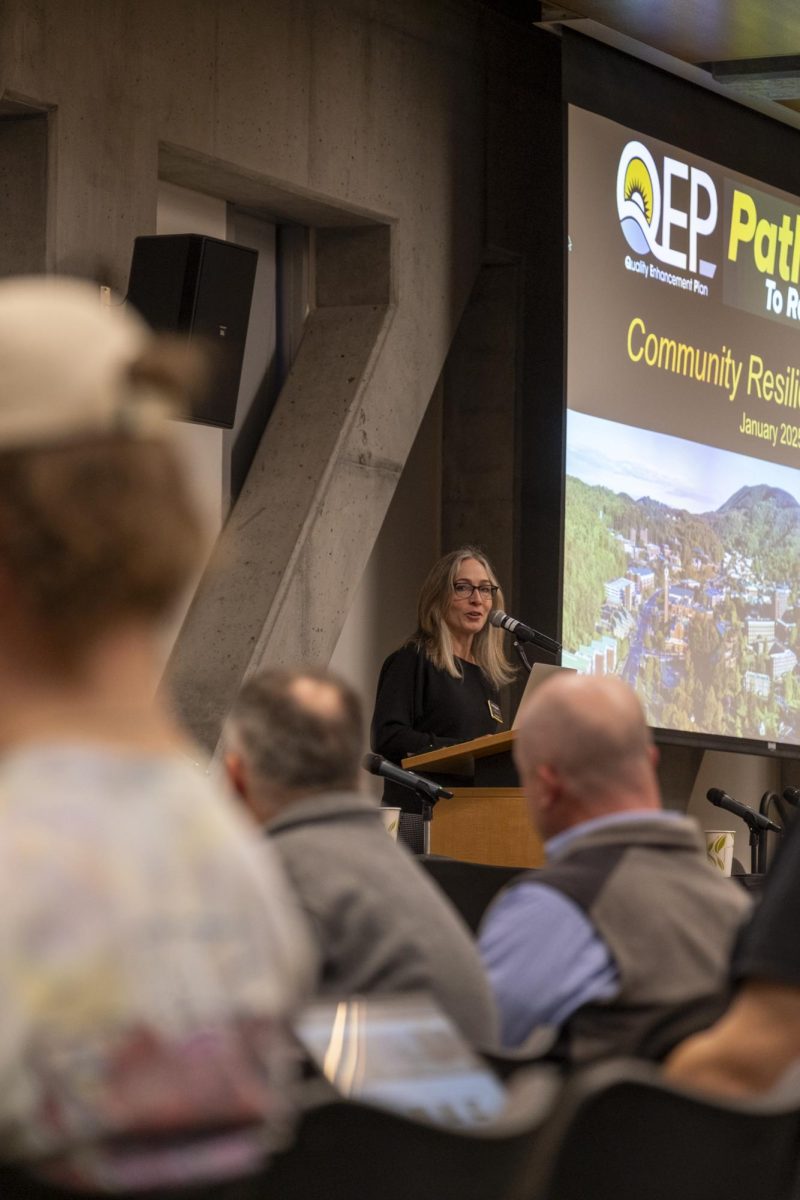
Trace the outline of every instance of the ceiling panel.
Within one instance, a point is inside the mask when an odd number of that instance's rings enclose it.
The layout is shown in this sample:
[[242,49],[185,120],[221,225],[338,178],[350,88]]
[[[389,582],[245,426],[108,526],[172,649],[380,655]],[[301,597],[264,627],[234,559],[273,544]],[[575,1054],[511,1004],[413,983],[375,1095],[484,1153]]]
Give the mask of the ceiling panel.
[[542,4],[542,18],[546,20],[561,14],[589,18],[609,28],[688,63],[794,55],[800,53],[800,3],[796,0],[573,0],[566,6]]

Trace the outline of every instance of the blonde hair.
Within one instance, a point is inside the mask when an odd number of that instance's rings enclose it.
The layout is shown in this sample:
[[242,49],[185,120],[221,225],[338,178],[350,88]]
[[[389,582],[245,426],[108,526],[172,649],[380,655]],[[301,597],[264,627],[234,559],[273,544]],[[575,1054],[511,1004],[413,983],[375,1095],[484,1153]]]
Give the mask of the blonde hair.
[[122,620],[132,618],[155,622],[176,600],[197,562],[203,541],[201,525],[183,482],[183,473],[171,447],[165,442],[133,439],[123,435],[53,448],[0,453],[0,563],[26,609],[40,628],[43,642],[64,664],[77,662],[87,644]]
[[[418,604],[418,629],[411,641],[425,652],[434,665],[456,678],[462,678],[462,671],[456,661],[451,634],[445,618],[453,596],[453,590],[462,562],[473,558],[481,564],[491,582],[497,586],[496,574],[486,556],[476,547],[466,546],[446,554],[433,565],[421,588]],[[512,681],[514,670],[503,649],[503,632],[487,622],[473,639],[473,653],[476,663],[496,688]],[[492,608],[502,608],[504,604],[502,591],[498,590],[493,597]]]

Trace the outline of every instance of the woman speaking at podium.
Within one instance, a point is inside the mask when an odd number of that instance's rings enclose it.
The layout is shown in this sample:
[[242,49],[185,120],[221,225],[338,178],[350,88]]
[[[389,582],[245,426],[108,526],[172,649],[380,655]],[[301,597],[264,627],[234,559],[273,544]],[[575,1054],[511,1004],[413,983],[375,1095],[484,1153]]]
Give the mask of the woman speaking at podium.
[[[418,603],[418,629],[412,638],[386,659],[380,673],[371,732],[372,750],[399,765],[407,757],[500,731],[503,723],[499,702],[499,688],[513,678],[513,669],[503,650],[503,631],[488,624],[490,610],[503,606],[503,598],[490,562],[477,548],[467,546],[445,555],[433,566],[421,588]],[[421,811],[414,793],[388,781],[384,785],[383,802],[413,813]]]

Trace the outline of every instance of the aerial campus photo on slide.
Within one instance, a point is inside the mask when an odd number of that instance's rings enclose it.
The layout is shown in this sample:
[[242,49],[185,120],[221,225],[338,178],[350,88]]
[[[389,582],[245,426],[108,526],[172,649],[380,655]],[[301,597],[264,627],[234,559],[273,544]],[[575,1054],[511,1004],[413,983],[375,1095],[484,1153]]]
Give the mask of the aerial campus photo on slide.
[[617,673],[637,689],[653,727],[800,744],[800,677],[797,673],[800,606],[800,470],[570,410],[568,418],[563,615],[564,666]]

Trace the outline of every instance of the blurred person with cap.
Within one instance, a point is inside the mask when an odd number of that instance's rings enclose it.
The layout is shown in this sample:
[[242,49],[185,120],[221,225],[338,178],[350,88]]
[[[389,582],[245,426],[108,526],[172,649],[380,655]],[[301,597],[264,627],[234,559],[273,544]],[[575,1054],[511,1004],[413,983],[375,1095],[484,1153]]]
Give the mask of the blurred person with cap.
[[285,1021],[305,996],[313,970],[311,943],[275,856],[221,788],[192,764],[193,749],[158,690],[158,627],[195,569],[203,537],[172,445],[168,416],[187,388],[185,353],[155,337],[130,311],[100,306],[96,287],[67,279],[25,278],[0,281],[0,973],[4,1030],[0,1044],[0,1157],[48,1181],[102,1192],[220,1180],[253,1172],[284,1137],[291,1117],[291,1049]]

